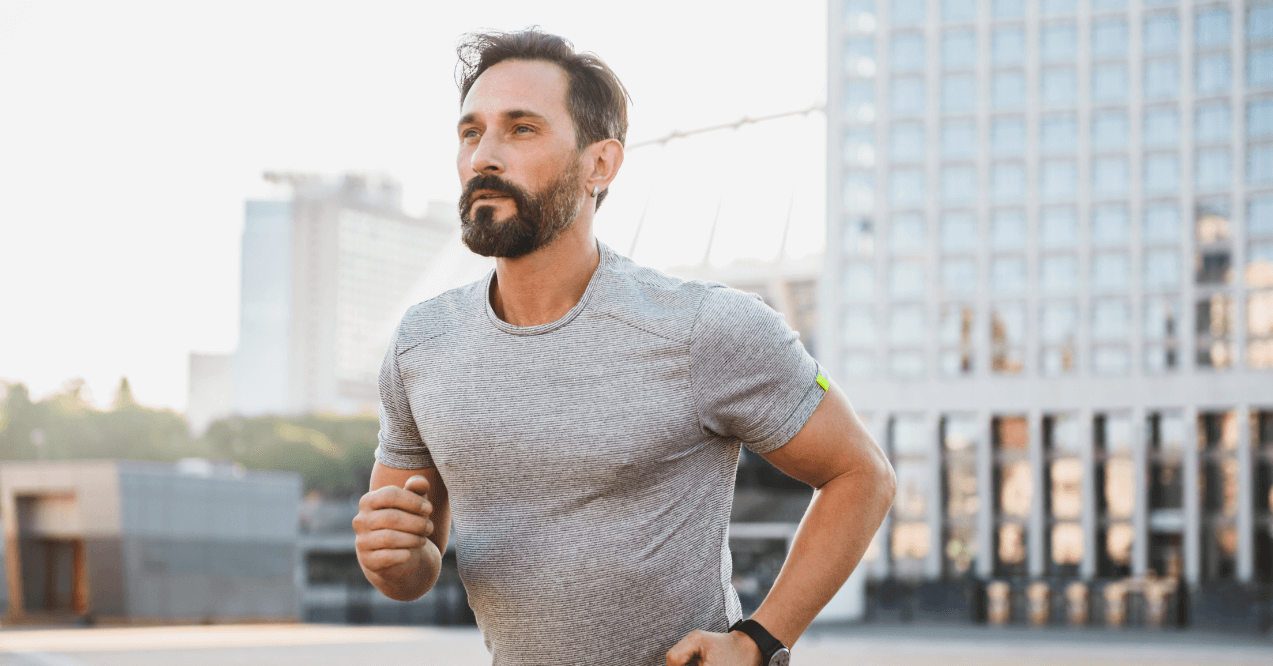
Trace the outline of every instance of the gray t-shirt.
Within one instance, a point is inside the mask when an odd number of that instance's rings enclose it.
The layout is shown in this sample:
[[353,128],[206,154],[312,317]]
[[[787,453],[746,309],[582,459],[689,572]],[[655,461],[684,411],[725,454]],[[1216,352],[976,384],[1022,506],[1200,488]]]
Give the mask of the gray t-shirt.
[[579,303],[559,321],[523,328],[498,319],[488,302],[491,276],[410,308],[401,324],[380,371],[381,425],[376,460],[399,469],[437,468],[449,491],[460,575],[495,665],[550,664],[662,665],[666,651],[691,630],[723,631],[742,614],[731,584],[728,524],[740,444],[762,454],[782,446],[799,432],[822,398],[817,365],[782,318],[756,297],[718,284],[682,281],[637,265],[600,244],[601,261]]

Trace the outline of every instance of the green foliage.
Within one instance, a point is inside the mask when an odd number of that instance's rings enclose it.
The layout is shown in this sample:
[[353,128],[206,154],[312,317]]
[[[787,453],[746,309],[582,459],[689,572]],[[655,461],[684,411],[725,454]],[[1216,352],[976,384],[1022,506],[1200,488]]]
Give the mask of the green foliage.
[[366,492],[377,440],[378,420],[375,416],[344,417],[318,414],[295,417],[264,416],[251,418],[233,417],[213,423],[202,438],[191,439],[184,416],[170,410],[153,409],[136,403],[127,379],[122,379],[110,411],[96,410],[82,397],[83,381],[69,381],[61,392],[34,403],[23,384],[9,384],[0,409],[0,461],[37,460],[107,459],[111,458],[173,462],[190,456],[234,461],[251,469],[298,472],[306,479],[306,489],[335,497],[356,496]]

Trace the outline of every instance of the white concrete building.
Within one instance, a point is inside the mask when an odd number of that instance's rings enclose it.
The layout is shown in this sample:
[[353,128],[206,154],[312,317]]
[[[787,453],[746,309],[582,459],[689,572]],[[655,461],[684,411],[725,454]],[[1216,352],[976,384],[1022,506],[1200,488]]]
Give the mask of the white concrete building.
[[[923,587],[1051,580],[1056,594],[1069,581],[1105,582],[1153,573],[1180,577],[1189,589],[1186,622],[1207,624],[1225,604],[1267,604],[1273,561],[1270,485],[1273,472],[1273,3],[1155,0],[832,0],[829,4],[828,159],[828,235],[819,354],[891,453],[901,483],[897,502],[872,551],[871,573],[880,581]],[[902,615],[941,613],[944,605],[914,597]],[[966,610],[973,619],[980,613],[973,594]]]

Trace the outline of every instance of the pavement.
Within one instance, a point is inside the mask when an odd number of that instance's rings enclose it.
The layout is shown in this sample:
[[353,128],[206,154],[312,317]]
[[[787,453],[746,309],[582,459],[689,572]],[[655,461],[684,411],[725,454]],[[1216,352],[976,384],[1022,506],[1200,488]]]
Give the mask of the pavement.
[[[303,663],[307,666],[378,666],[412,664],[456,666],[490,666],[490,660],[477,629],[421,627],[366,627],[302,624],[289,624],[155,627],[34,629],[22,627],[0,629],[0,666],[268,666]],[[1160,666],[1273,664],[1273,637],[1247,634],[1221,635],[1192,632],[1111,632],[1099,630],[1049,630],[999,629],[975,626],[947,627],[858,625],[813,629],[797,644],[791,663],[795,666],[911,666],[934,664],[993,666],[1044,666],[1078,664],[1085,666]]]

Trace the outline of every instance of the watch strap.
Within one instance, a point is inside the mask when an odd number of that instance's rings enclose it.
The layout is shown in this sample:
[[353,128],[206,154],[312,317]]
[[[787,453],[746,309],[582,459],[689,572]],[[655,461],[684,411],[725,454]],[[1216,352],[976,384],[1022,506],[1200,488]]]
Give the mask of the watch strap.
[[737,621],[728,631],[740,631],[746,634],[755,642],[761,653],[761,662],[763,666],[768,666],[773,655],[786,646],[772,635],[759,623],[751,619]]

